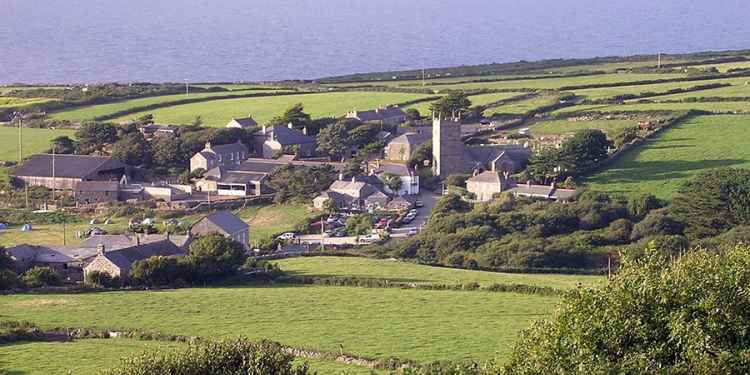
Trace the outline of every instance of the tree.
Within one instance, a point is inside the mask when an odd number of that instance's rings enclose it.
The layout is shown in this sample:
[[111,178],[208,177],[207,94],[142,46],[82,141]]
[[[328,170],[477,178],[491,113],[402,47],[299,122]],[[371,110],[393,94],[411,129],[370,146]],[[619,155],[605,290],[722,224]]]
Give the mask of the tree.
[[151,143],[151,147],[153,155],[153,163],[155,167],[167,169],[172,168],[185,168],[189,162],[189,158],[193,155],[188,155],[184,152],[182,142],[180,138],[172,137],[160,137]]
[[427,167],[431,164],[433,155],[432,145],[432,141],[430,140],[420,145],[413,151],[409,161],[409,165],[414,168],[418,168]]
[[47,153],[52,153],[53,151],[57,154],[71,154],[75,153],[76,148],[76,144],[72,139],[67,136],[60,136],[55,138],[51,140],[52,145]]
[[286,125],[290,123],[294,126],[298,128],[303,127],[307,125],[311,122],[311,116],[304,112],[304,107],[302,103],[297,103],[288,109],[280,116],[275,117],[271,121],[271,125]]
[[586,169],[603,160],[608,156],[608,149],[612,146],[612,142],[607,139],[605,134],[601,130],[595,129],[585,129],[579,131],[570,139],[565,142],[560,151],[560,156],[574,167],[576,174],[582,172]]
[[683,374],[741,374],[750,372],[750,329],[750,294],[746,291],[750,282],[750,247],[739,246],[725,252],[693,251],[671,263],[667,253],[649,247],[643,260],[625,264],[612,280],[598,288],[580,288],[564,297],[561,305],[551,319],[539,322],[524,332],[505,367],[507,375],[536,374],[644,374],[648,373]]
[[165,286],[174,283],[180,276],[180,266],[176,257],[153,256],[142,260],[136,261],[131,268],[129,275],[133,284],[137,285],[152,286]]
[[83,124],[81,128],[76,131],[75,137],[78,141],[78,145],[80,153],[87,154],[93,151],[101,150],[106,145],[111,144],[117,141],[117,130],[114,125],[106,123],[89,122]]
[[346,223],[346,230],[349,235],[354,236],[358,236],[366,234],[371,232],[372,226],[372,217],[368,214],[364,213],[349,217]]
[[405,112],[406,117],[409,122],[413,123],[422,119],[421,115],[418,109],[414,108],[408,108]]
[[121,280],[117,277],[112,277],[109,273],[105,272],[96,271],[86,272],[84,282],[88,285],[99,288],[115,288],[121,286]]
[[383,182],[391,191],[395,193],[399,191],[402,186],[402,182],[401,177],[395,174],[391,173],[384,173],[379,177]]
[[150,165],[152,161],[152,154],[151,147],[148,141],[146,141],[142,134],[139,132],[129,134],[119,141],[114,144],[112,151],[112,157],[129,165]]
[[430,111],[433,116],[439,115],[443,117],[458,115],[465,116],[472,104],[465,93],[462,91],[452,91],[446,96],[432,103],[429,108]]
[[276,191],[275,202],[282,203],[291,200],[308,200],[313,198],[322,191],[328,188],[334,182],[336,173],[332,165],[311,166],[303,166],[285,165],[274,170],[271,174],[269,180],[269,186]]
[[201,127],[204,123],[201,115],[199,115],[198,114],[191,124],[191,126],[196,127]]
[[750,224],[750,170],[742,169],[725,168],[705,171],[683,184],[679,190],[672,204],[671,209],[675,218],[687,226],[685,233],[692,238],[703,238],[717,235],[736,226]]
[[344,154],[350,148],[349,137],[349,132],[346,123],[342,121],[339,121],[323,129],[321,129],[317,137],[318,143],[318,150],[332,156],[339,156]]
[[532,180],[540,182],[544,184],[548,184],[552,182],[561,180],[568,171],[573,168],[571,164],[561,154],[560,150],[550,147],[546,147],[532,154],[527,167],[526,172]]
[[50,267],[35,267],[28,270],[22,275],[21,279],[27,287],[32,288],[47,286],[58,286],[62,284],[63,280],[61,275],[54,269]]
[[189,261],[193,268],[194,277],[200,281],[209,281],[221,279],[230,276],[234,274],[238,267],[242,265],[247,257],[243,246],[237,242],[218,234],[213,234],[205,236],[201,236],[191,243],[189,247]]
[[638,138],[639,131],[639,127],[635,126],[636,127],[628,127],[623,129],[616,133],[613,139],[614,145],[617,148],[619,148],[626,144],[627,144]]

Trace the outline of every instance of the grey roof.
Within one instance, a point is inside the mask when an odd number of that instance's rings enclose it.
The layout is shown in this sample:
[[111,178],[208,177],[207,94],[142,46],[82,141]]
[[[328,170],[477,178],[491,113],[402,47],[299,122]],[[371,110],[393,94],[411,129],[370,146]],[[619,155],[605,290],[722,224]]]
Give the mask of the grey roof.
[[242,171],[230,171],[222,176],[218,181],[218,182],[230,184],[245,184],[261,182],[263,179],[267,178],[268,174],[266,173],[240,172]]
[[243,144],[239,142],[234,143],[219,145],[212,145],[211,148],[216,154],[226,154],[239,152],[248,153],[248,147]]
[[126,234],[116,234],[112,235],[94,235],[82,241],[77,248],[78,250],[89,249],[95,249],[100,245],[104,245],[107,251],[130,247],[138,244],[137,235],[141,244],[144,244],[163,241],[168,239],[174,243],[177,246],[182,246],[186,240],[187,236],[170,235],[169,238],[165,235],[158,234],[144,235],[140,235],[134,234],[130,235]]
[[529,197],[534,197],[559,200],[572,200],[577,194],[576,190],[570,189],[561,189],[554,186],[527,184],[521,184],[512,187],[508,190],[516,194]]
[[390,107],[386,108],[379,108],[374,110],[362,111],[355,111],[350,114],[351,118],[356,118],[363,122],[372,121],[381,121],[392,118],[405,116],[405,114],[400,108],[396,107]]
[[[280,160],[256,158],[250,158],[237,165],[224,166],[220,171],[222,174],[228,172],[235,172],[256,173],[269,174],[278,168],[288,165],[303,166],[318,166],[331,165],[335,170],[339,171],[346,167],[344,163],[332,162],[302,161],[298,160]],[[219,176],[218,172],[213,172],[213,175]]]
[[54,263],[67,263],[72,262],[75,260],[57,249],[45,246],[27,245],[24,244],[9,248],[6,250],[16,261],[23,262]]
[[78,191],[89,192],[98,192],[102,191],[111,192],[115,192],[119,191],[120,187],[119,183],[114,181],[80,181],[75,184],[74,190]]
[[185,252],[170,241],[165,239],[165,240],[143,244],[121,249],[110,251],[105,251],[104,257],[121,269],[129,269],[134,262],[154,256],[174,256],[185,255]]
[[389,143],[392,144],[407,144],[413,147],[418,146],[425,143],[431,139],[432,135],[427,132],[418,133],[414,132],[406,133],[392,139]]
[[207,216],[202,220],[207,220],[223,230],[224,231],[229,234],[232,234],[249,228],[248,224],[246,223],[229,211],[218,211]]
[[146,133],[151,133],[159,131],[168,132],[172,133],[176,131],[178,127],[175,125],[169,125],[153,124],[149,124],[142,127],[142,131]]
[[500,173],[491,171],[486,171],[479,174],[468,179],[467,181],[474,182],[483,183],[502,184],[504,180],[503,176]]
[[[98,173],[123,169],[126,167],[122,162],[108,157],[91,156],[79,155],[59,154],[54,156],[55,172],[55,177],[66,178],[77,178],[81,179],[92,178]],[[52,177],[52,167],[53,155],[49,154],[37,154],[25,161],[10,174],[14,176]]]
[[259,125],[257,123],[252,117],[248,116],[249,117],[239,118],[232,118],[232,121],[229,122],[231,123],[233,121],[240,125],[241,127],[245,128]]
[[282,145],[290,145],[316,143],[316,137],[306,135],[300,131],[288,127],[283,125],[275,125],[265,133],[260,132],[255,134],[271,138]]
[[398,163],[392,163],[380,162],[380,165],[375,169],[375,173],[379,174],[388,173],[400,176],[409,176],[413,175],[413,172],[407,165]]

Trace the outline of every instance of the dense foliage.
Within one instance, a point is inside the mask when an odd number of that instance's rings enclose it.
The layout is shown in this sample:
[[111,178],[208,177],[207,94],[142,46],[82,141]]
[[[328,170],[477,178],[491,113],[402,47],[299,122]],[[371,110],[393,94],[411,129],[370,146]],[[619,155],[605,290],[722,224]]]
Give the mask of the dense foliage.
[[279,344],[266,341],[256,343],[243,339],[232,339],[228,340],[200,342],[195,344],[190,344],[188,348],[183,350],[154,352],[147,352],[124,359],[120,367],[104,372],[108,375],[149,375],[154,374],[177,375],[202,375],[206,374],[221,375],[237,375],[241,374],[254,375],[268,374],[285,375],[304,375],[308,373],[307,364],[295,364],[295,357],[291,354],[286,353]]
[[311,166],[313,167],[303,166],[286,165],[276,169],[270,174],[269,184],[276,192],[275,201],[280,203],[292,200],[302,200],[307,201],[313,198],[320,192],[328,188],[335,179],[336,175],[335,169],[331,165]]
[[59,272],[50,267],[33,267],[22,274],[21,279],[26,286],[30,288],[34,288],[48,286],[57,286],[62,285],[63,279]]
[[380,130],[380,125],[372,123],[363,123],[355,119],[342,119],[320,130],[318,137],[318,150],[333,157],[337,158],[346,154],[350,150],[356,150],[364,147],[374,142],[377,134]]
[[536,181],[546,184],[556,181],[560,181],[570,176],[577,176],[586,171],[599,162],[607,158],[609,148],[613,145],[601,130],[588,129],[579,131],[571,138],[565,141],[560,148],[546,148],[532,155],[527,170],[529,177]]
[[641,261],[626,264],[615,278],[599,289],[579,289],[565,297],[561,307],[550,320],[541,321],[524,333],[506,368],[508,374],[637,374],[658,373],[681,374],[742,374],[750,372],[750,247],[741,246],[722,252],[695,251],[673,262],[667,254],[652,246]]
[[463,91],[452,91],[446,96],[432,103],[429,108],[430,111],[433,116],[452,117],[462,116],[467,113],[472,104],[470,100]]

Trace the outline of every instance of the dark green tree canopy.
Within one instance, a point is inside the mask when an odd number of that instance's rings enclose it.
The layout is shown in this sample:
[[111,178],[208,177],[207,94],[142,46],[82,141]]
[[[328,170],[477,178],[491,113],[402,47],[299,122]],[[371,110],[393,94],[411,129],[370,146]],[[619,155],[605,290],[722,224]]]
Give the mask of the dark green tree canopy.
[[76,131],[75,137],[78,141],[78,145],[82,154],[87,154],[93,151],[100,150],[106,145],[116,142],[118,138],[117,127],[111,124],[105,123],[90,122],[88,123],[84,123],[81,128]]
[[302,103],[297,103],[288,109],[281,115],[276,117],[271,120],[271,125],[286,125],[292,123],[294,127],[301,128],[307,125],[311,122],[311,116],[304,112],[304,107]]
[[152,152],[150,143],[146,140],[140,132],[128,134],[114,145],[112,151],[112,157],[121,161],[126,164],[135,166],[142,165],[150,165],[152,161]]
[[238,267],[244,263],[247,257],[244,249],[241,244],[223,236],[218,234],[211,234],[213,235],[202,236],[198,238],[190,244],[188,258],[194,269],[194,274],[196,278],[206,281],[221,279],[234,273]]
[[432,115],[437,116],[438,114],[443,117],[449,117],[454,115],[465,115],[468,111],[472,104],[465,93],[462,91],[452,91],[446,96],[432,103],[429,108]]
[[59,154],[71,154],[75,153],[76,149],[76,144],[72,139],[67,136],[60,136],[55,138],[51,142],[52,144],[48,153],[52,153],[53,152]]

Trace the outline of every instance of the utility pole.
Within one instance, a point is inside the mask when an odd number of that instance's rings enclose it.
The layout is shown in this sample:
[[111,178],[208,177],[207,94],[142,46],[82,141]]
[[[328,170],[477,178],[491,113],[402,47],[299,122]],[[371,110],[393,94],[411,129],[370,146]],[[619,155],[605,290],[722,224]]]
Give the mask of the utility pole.
[[325,251],[324,242],[324,234],[325,222],[321,217],[321,242],[320,240],[321,246],[321,252],[323,252]]
[[423,67],[422,72],[422,86],[425,86],[426,85],[425,80],[425,70]]
[[189,86],[188,79],[184,79],[185,85],[186,95],[189,95]]
[[55,160],[56,146],[53,142],[52,147],[52,203],[55,204],[56,179],[55,168]]
[[63,246],[66,246],[66,220],[64,216],[63,217]]
[[661,54],[659,51],[658,55],[658,59],[657,68],[660,69],[661,69]]

